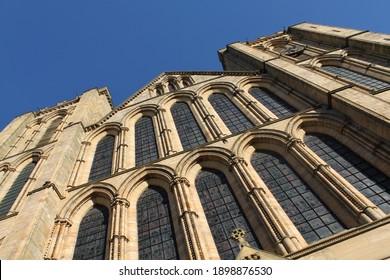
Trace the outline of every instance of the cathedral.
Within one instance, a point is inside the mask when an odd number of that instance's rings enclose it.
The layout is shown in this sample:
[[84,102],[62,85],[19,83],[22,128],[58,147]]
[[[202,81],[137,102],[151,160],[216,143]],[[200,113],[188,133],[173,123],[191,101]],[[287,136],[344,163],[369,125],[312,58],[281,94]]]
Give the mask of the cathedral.
[[17,116],[0,134],[0,260],[91,260],[95,259],[118,260],[259,260],[263,259],[284,260],[371,260],[390,259],[390,35],[303,22],[255,40],[230,44],[217,52],[224,71],[163,72],[115,108],[108,88],[89,89],[73,100],[61,102],[54,106]]

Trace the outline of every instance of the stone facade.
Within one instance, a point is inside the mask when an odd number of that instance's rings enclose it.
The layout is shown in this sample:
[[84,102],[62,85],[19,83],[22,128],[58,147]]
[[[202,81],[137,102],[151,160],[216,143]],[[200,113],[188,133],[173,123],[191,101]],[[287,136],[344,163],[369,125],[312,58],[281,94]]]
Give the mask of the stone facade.
[[[280,32],[248,42],[231,44],[218,52],[224,72],[164,72],[114,109],[108,88],[92,89],[73,100],[15,118],[0,134],[0,213],[0,259],[71,259],[78,255],[88,258],[123,259],[157,258],[200,259],[390,259],[390,233],[390,35],[307,23],[300,23]],[[233,230],[244,226],[252,240],[235,242],[229,237]],[[152,196],[159,197],[163,197],[161,204],[154,207]],[[93,227],[105,229],[89,235]],[[95,220],[104,215],[103,227]],[[141,199],[149,209],[140,209]]]

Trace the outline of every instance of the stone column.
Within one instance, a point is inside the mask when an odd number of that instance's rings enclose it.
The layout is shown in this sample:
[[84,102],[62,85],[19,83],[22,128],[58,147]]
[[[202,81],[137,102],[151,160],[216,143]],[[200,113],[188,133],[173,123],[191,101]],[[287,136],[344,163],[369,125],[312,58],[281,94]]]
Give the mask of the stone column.
[[262,122],[260,123],[264,123],[276,119],[272,117],[271,117],[258,106],[256,101],[251,100],[245,95],[244,91],[239,89],[235,89],[234,94],[234,95],[239,101],[242,104]]
[[126,226],[128,207],[129,209],[130,203],[126,199],[116,197],[112,203],[113,214],[112,233],[111,244],[110,248],[111,256],[110,258],[113,260],[121,260],[125,259],[126,254],[125,250],[126,244],[129,240],[127,236]]
[[167,128],[167,125],[166,120],[164,114],[167,111],[163,108],[158,106],[157,112],[157,116],[158,128],[160,135],[161,143],[162,141],[163,152],[165,156],[170,155],[174,153],[171,136],[171,130]]
[[205,106],[202,101],[202,97],[198,96],[199,95],[194,95],[192,101],[197,111],[203,120],[208,129],[211,133],[212,137],[215,139],[220,138],[226,136],[226,135],[222,133],[222,132],[216,123],[214,119],[214,116],[210,114]]
[[82,145],[72,173],[70,179],[69,184],[70,186],[74,186],[76,183],[80,169],[82,165],[85,161],[84,158],[87,147],[91,145],[91,143],[86,141],[84,141],[80,143],[82,144]]
[[64,241],[68,233],[69,228],[73,225],[72,224],[68,219],[61,218],[57,218],[49,239],[49,241],[44,257],[44,259],[49,260],[56,260],[60,259]]
[[183,229],[187,245],[189,256],[191,260],[205,260],[204,255],[201,246],[199,237],[197,232],[195,219],[199,218],[198,217],[197,213],[191,210],[187,190],[190,184],[186,178],[179,177],[175,177],[170,183],[171,189],[174,194],[178,204],[179,215],[180,219],[180,223]]
[[313,175],[319,178],[329,188],[331,192],[336,194],[355,215],[357,221],[364,224],[382,218],[383,215],[374,204],[366,198],[359,194],[355,188],[351,188],[350,184],[342,177],[334,172],[328,165],[322,163],[316,158],[311,156],[309,152],[307,151],[305,146],[300,139],[291,138],[287,144],[287,150],[312,170]]
[[248,170],[246,161],[242,158],[233,156],[230,162],[230,168],[236,175],[240,182],[240,185],[244,186],[247,195],[250,199],[255,207],[274,242],[277,246],[279,253],[283,255],[296,251],[303,248],[297,237],[284,226],[280,221],[268,201],[265,190],[260,186],[256,185],[253,181]]
[[130,131],[129,130],[129,128],[125,127],[121,127],[121,131],[120,131],[117,151],[118,151],[117,156],[117,161],[116,159],[117,164],[115,168],[115,172],[119,172],[124,170],[126,169],[125,166],[126,150],[128,146],[125,142],[126,140],[126,132]]

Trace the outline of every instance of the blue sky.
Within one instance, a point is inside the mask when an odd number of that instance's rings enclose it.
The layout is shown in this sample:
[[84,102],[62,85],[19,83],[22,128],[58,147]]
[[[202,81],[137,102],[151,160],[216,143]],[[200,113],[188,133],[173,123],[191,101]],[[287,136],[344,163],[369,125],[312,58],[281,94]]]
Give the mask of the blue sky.
[[0,0],[0,131],[17,115],[55,105],[59,102],[72,99],[86,90],[97,87],[108,86],[116,106],[162,72],[181,70],[223,70],[218,60],[217,51],[229,43],[255,39],[260,36],[272,34],[302,21],[386,33],[390,33],[390,0],[378,1],[281,1],[241,0],[237,1],[225,0],[180,0],[139,0],[69,0],[65,1],[51,0]]

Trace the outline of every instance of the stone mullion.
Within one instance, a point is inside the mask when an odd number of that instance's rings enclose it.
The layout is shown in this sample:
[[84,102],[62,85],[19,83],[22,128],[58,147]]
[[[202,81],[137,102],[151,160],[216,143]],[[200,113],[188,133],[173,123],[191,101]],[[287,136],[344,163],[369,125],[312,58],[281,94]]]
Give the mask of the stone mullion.
[[60,259],[63,245],[65,238],[67,235],[69,229],[72,224],[69,220],[65,219],[57,219],[55,222],[54,228],[51,235],[50,240],[47,251],[44,258],[52,260],[56,260]]
[[200,260],[204,259],[204,255],[201,247],[198,232],[197,234],[196,223],[194,217],[196,218],[199,216],[195,212],[191,210],[191,209],[186,190],[189,186],[188,179],[175,177],[171,184],[171,189],[174,193],[178,203],[178,207],[180,220],[181,225],[183,228],[189,254],[190,259],[195,260]]
[[84,141],[80,144],[82,144],[82,146],[80,150],[78,158],[76,161],[75,166],[72,173],[70,181],[70,186],[74,186],[78,177],[79,172],[82,165],[85,161],[84,159],[86,150],[89,145],[90,147],[91,143],[89,142]]
[[192,101],[201,118],[202,118],[208,129],[211,133],[213,138],[216,139],[225,136],[220,129],[214,119],[214,116],[210,114],[205,106],[202,101],[202,97],[195,95]]
[[125,162],[126,153],[126,149],[128,146],[129,145],[125,144],[126,138],[126,132],[129,131],[129,128],[125,127],[121,127],[121,132],[119,135],[119,142],[117,150],[117,160],[116,158],[117,165],[115,168],[115,172],[119,172],[125,170],[124,162]]
[[294,236],[294,233],[290,233],[286,227],[281,223],[274,211],[272,206],[269,204],[263,188],[259,187],[251,180],[251,176],[247,168],[247,164],[243,158],[233,157],[230,163],[230,168],[233,169],[241,184],[245,189],[247,195],[251,200],[255,208],[262,219],[270,234],[278,248],[279,252],[283,255],[296,251],[302,248],[302,246],[299,242],[297,237]]
[[167,128],[167,125],[166,120],[164,115],[165,109],[161,108],[159,108],[157,112],[157,119],[159,130],[161,140],[164,151],[163,151],[165,156],[170,155],[174,153],[171,136],[171,130]]
[[112,234],[110,250],[111,254],[111,259],[118,260],[125,259],[125,249],[126,243],[130,240],[127,238],[126,229],[127,211],[130,204],[126,199],[120,198],[116,198],[112,204],[113,212]]
[[265,123],[269,121],[274,120],[275,118],[270,116],[258,106],[256,101],[251,100],[245,95],[243,90],[239,90],[237,89],[234,93],[238,101],[242,104],[262,122],[260,123]]
[[291,139],[287,145],[288,147],[288,151],[292,154],[312,170],[313,175],[318,177],[330,190],[343,200],[343,201],[356,216],[356,220],[365,223],[382,218],[381,213],[377,211],[377,207],[371,203],[368,199],[363,199],[356,193],[355,189],[350,187],[350,184],[347,182],[337,174],[335,174],[329,166],[320,162],[309,154],[300,139]]

